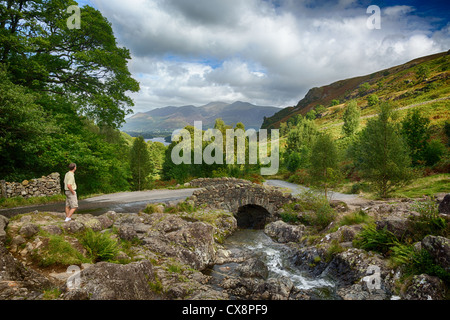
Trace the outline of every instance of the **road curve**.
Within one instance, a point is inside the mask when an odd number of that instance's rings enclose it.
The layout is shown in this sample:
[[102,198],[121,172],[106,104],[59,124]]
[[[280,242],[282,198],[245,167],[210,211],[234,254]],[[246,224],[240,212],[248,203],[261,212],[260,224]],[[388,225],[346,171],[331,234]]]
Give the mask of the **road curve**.
[[[328,194],[328,198],[331,200],[337,200],[345,202],[350,205],[357,205],[363,203],[367,201],[358,195],[354,194],[346,194],[337,192],[329,191]],[[303,191],[308,189],[307,187],[300,185],[280,180],[267,180],[265,183],[266,185],[289,189],[294,196],[299,194]]]

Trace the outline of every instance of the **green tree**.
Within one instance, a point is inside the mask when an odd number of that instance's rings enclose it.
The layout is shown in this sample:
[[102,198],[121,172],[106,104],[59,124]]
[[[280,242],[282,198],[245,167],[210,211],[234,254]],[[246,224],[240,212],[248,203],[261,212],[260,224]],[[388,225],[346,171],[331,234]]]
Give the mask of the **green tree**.
[[378,105],[379,103],[379,98],[376,94],[372,94],[367,97],[368,106],[370,107],[374,107]]
[[290,155],[294,152],[297,152],[302,160],[303,161],[299,162],[303,164],[300,166],[306,168],[308,165],[312,146],[315,140],[319,133],[318,129],[314,121],[303,118],[302,117],[300,123],[289,131],[287,140],[286,153],[284,158],[289,160]]
[[51,120],[47,119],[46,114],[41,106],[37,102],[37,96],[24,87],[19,85],[15,85],[9,80],[8,75],[4,67],[0,65],[0,176],[5,179],[12,180],[20,179],[20,172],[29,170],[38,164],[36,162],[38,156],[45,150],[45,137],[50,133],[55,131],[55,127]]
[[132,175],[133,185],[135,189],[140,191],[146,187],[148,182],[149,176],[153,172],[153,167],[150,160],[148,147],[146,141],[141,137],[139,137],[134,139],[133,145],[130,152],[130,163],[131,171]]
[[317,117],[317,113],[314,109],[310,111],[306,114],[306,119],[311,120],[315,120]]
[[401,124],[401,131],[405,138],[410,150],[410,155],[412,160],[412,164],[416,166],[425,163],[425,153],[428,147],[428,141],[431,135],[430,128],[430,120],[427,118],[422,116],[419,110],[414,109],[409,111],[407,115],[404,119]]
[[368,92],[370,88],[370,84],[366,82],[362,84],[361,84],[358,89],[359,95],[362,96],[363,96]]
[[344,112],[343,118],[344,122],[344,124],[342,128],[342,131],[345,136],[352,136],[358,130],[360,123],[360,117],[361,113],[360,109],[357,104],[357,102],[353,100],[348,103]]
[[138,92],[139,84],[132,78],[127,65],[131,57],[128,49],[118,47],[111,25],[99,11],[89,6],[84,6],[81,11],[81,28],[71,30],[66,26],[69,15],[66,11],[69,6],[78,4],[70,0],[18,0],[18,1],[0,1],[0,64],[7,65],[13,83],[19,84],[41,93],[61,96],[72,103],[78,112],[87,116],[99,124],[103,123],[115,128],[120,127],[133,104],[131,98],[127,96],[128,92]]
[[408,146],[400,132],[398,126],[393,120],[395,115],[390,105],[384,102],[380,107],[381,110],[377,118],[369,120],[366,126],[359,136],[356,143],[358,144],[353,155],[356,167],[361,170],[363,177],[369,181],[374,187],[376,191],[381,197],[385,198],[396,188],[408,182],[411,178],[411,161]]
[[419,81],[424,81],[429,75],[430,71],[428,66],[423,64],[422,64],[418,66],[416,72],[416,77],[418,80]]
[[424,151],[424,158],[426,165],[431,167],[438,163],[445,153],[446,151],[445,145],[440,141],[436,139],[432,139],[428,144],[425,150]]
[[326,198],[329,187],[337,184],[340,178],[340,174],[338,166],[338,150],[334,141],[329,134],[322,134],[316,139],[311,152],[310,160],[311,166],[309,171],[311,178],[312,184],[324,190],[325,196]]
[[331,103],[331,106],[335,106],[340,104],[340,101],[337,99],[333,99]]
[[450,147],[450,122],[448,119],[445,123],[444,128],[444,132],[446,136],[447,140],[447,146]]

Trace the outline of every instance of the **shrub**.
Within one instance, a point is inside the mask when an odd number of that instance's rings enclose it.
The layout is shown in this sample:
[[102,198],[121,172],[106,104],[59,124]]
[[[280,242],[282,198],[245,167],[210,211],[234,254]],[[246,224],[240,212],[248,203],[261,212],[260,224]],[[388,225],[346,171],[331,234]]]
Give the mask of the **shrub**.
[[388,253],[392,247],[398,244],[399,242],[395,236],[389,231],[385,228],[380,230],[377,230],[375,223],[371,223],[365,226],[364,226],[362,231],[357,235],[353,242],[354,246],[368,251],[372,250],[384,254]]
[[392,250],[391,257],[391,262],[396,266],[401,266],[404,274],[406,276],[425,274],[438,277],[442,280],[448,285],[450,282],[450,273],[440,266],[435,263],[432,257],[429,252],[423,249],[419,251],[415,250],[413,245],[398,244],[390,249]]
[[301,205],[300,206],[301,211],[306,212],[300,219],[303,223],[307,225],[314,226],[321,230],[327,227],[330,223],[336,219],[336,214],[334,210],[330,205],[326,197],[320,194],[310,190],[302,192],[299,196],[300,201],[295,204]]
[[279,214],[282,220],[283,221],[287,223],[295,223],[299,221],[298,216],[296,213],[292,212],[284,212]]
[[412,205],[412,209],[419,213],[419,216],[411,216],[412,225],[414,230],[415,240],[419,241],[423,239],[426,235],[437,235],[446,236],[448,233],[448,228],[446,220],[439,215],[438,204],[434,201],[430,199],[423,201],[417,201]]
[[80,241],[91,257],[95,261],[109,261],[113,260],[119,251],[119,247],[117,242],[115,239],[111,238],[109,233],[101,233],[95,232],[91,229],[87,229]]
[[365,211],[361,210],[359,211],[353,212],[344,216],[340,221],[339,224],[341,226],[348,225],[352,225],[370,222],[371,218],[370,217]]
[[145,209],[142,210],[143,213],[151,214],[159,212],[158,205],[159,204],[155,204],[151,203],[153,204],[148,204]]

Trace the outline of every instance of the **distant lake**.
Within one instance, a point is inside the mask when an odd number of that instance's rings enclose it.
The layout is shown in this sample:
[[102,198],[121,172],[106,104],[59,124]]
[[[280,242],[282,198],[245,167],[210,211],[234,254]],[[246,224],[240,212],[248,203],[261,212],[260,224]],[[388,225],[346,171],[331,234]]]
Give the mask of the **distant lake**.
[[158,138],[149,139],[145,139],[146,142],[150,141],[153,142],[158,142],[162,143],[166,146],[168,146],[171,144],[167,142],[166,142],[164,137],[156,137]]

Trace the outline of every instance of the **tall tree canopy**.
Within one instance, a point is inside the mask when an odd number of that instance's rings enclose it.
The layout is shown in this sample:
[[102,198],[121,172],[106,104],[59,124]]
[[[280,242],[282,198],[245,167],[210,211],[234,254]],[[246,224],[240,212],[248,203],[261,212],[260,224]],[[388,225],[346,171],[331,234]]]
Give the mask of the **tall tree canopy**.
[[72,14],[67,9],[77,2],[68,0],[0,0],[0,179],[19,181],[55,172],[64,173],[69,162],[78,163],[77,179],[81,193],[108,192],[130,189],[131,175],[128,158],[130,145],[118,130],[134,103],[127,93],[139,91],[139,85],[128,70],[129,50],[118,46],[111,25],[99,11],[89,6],[82,7],[80,13],[80,29],[70,29],[67,23]]
[[127,66],[130,54],[128,49],[118,47],[111,25],[99,11],[89,6],[84,6],[81,11],[81,29],[69,29],[67,25],[69,15],[67,7],[78,4],[73,0],[9,0],[0,2],[0,63],[7,66],[12,82],[42,93],[46,93],[51,96],[64,96],[65,101],[70,101],[78,113],[88,116],[97,123],[119,128],[134,102],[125,94],[129,91],[138,92],[139,84],[132,78]]

